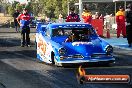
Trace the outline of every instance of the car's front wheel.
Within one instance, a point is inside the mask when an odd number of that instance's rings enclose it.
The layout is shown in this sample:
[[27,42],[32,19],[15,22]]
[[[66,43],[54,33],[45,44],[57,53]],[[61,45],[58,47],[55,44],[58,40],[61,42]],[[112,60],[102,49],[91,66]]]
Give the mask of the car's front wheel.
[[51,52],[51,61],[54,66],[55,63],[54,56],[54,52]]

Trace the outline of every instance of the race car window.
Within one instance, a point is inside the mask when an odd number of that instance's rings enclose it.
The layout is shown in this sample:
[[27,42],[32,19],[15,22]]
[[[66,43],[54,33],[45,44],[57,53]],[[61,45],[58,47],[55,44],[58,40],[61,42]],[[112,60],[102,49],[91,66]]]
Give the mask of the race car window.
[[46,32],[46,36],[50,36],[50,30],[47,28]]
[[62,29],[53,29],[52,32],[52,36],[55,36],[53,37],[58,36],[63,36],[64,34]]
[[92,29],[84,28],[58,28],[60,29],[56,29],[52,30],[53,37],[56,36],[68,36],[72,34],[73,33],[77,34],[78,35],[82,35],[80,34],[86,35],[90,35],[88,36],[92,35],[96,35],[95,31],[91,28]]
[[91,36],[97,36],[96,32],[94,28],[91,28],[89,29]]

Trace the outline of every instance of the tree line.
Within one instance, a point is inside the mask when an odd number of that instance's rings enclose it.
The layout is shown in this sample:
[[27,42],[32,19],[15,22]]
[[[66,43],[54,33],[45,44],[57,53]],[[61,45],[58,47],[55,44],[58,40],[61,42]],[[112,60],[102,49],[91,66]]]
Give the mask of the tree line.
[[[62,14],[64,18],[65,16],[66,18],[68,11],[67,13],[68,9],[68,5],[70,7],[75,6],[76,10],[77,14],[78,13],[78,9],[79,7],[74,5],[76,2],[77,4],[79,0],[39,0],[35,1],[37,0],[33,0],[27,4],[20,4],[19,2],[15,1],[12,3],[8,3],[5,5],[4,5],[6,9],[5,13],[6,12],[8,14],[12,15],[14,13],[15,9],[17,9],[21,11],[22,11],[23,8],[26,8],[36,16],[40,15],[49,17],[50,18],[58,18],[59,14]],[[83,3],[83,6],[86,6],[94,15],[94,12],[100,12],[100,13],[105,15],[105,13],[109,13],[109,14],[113,13],[114,15],[115,10],[114,12],[115,8],[115,4],[113,2],[109,3],[105,3],[105,2],[103,3]],[[124,2],[118,2],[117,5],[117,11],[118,9],[118,8],[121,4],[123,7],[124,3]],[[126,2],[129,3],[131,2]]]

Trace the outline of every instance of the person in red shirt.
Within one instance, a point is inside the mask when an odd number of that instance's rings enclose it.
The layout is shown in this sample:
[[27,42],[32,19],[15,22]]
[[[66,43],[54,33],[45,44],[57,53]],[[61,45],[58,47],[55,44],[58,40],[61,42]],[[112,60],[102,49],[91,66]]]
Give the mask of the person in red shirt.
[[80,20],[79,15],[74,12],[75,8],[71,7],[70,10],[70,14],[67,16],[66,21],[67,22],[80,22]]
[[122,33],[124,39],[125,37],[126,39],[126,33],[125,20],[125,13],[123,9],[124,8],[120,6],[119,9],[120,10],[116,13],[116,17],[117,29],[117,38],[119,38],[121,33]]
[[[31,17],[30,16],[28,13],[28,10],[26,9],[24,9],[22,14],[20,14],[17,18],[17,20],[20,26],[21,30],[21,47],[24,47],[26,44],[27,47],[30,46],[30,36],[29,38],[30,31],[30,27],[29,26]],[[26,36],[25,37],[25,35],[26,35]]]
[[92,15],[90,11],[86,8],[85,8],[82,14],[82,16],[84,23],[92,24],[91,23],[92,19]]

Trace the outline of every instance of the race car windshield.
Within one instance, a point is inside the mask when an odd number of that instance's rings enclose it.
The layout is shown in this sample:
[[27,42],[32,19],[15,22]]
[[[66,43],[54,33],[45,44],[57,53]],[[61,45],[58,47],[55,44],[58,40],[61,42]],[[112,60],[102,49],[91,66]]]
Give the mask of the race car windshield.
[[74,35],[76,39],[73,41],[87,41],[90,36],[92,35],[96,35],[96,33],[92,30],[94,29],[82,28],[61,28],[57,29],[53,29],[52,32],[53,36],[51,37],[64,36],[69,36]]

